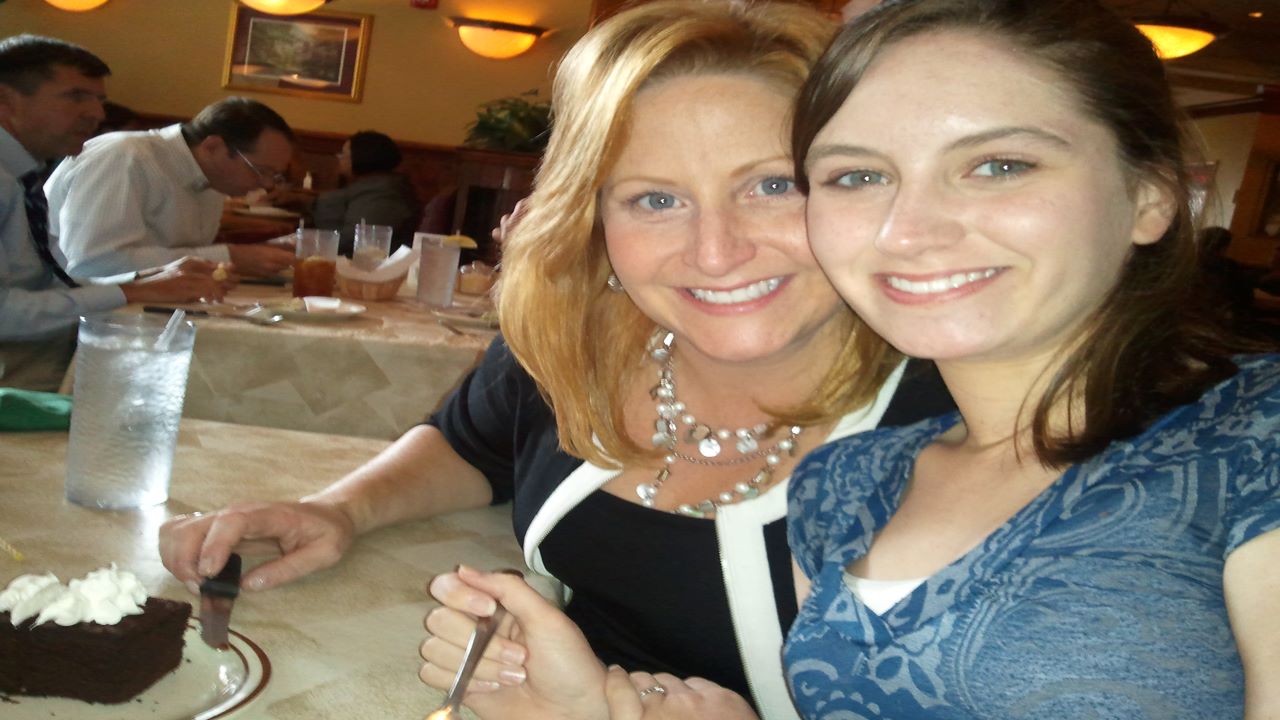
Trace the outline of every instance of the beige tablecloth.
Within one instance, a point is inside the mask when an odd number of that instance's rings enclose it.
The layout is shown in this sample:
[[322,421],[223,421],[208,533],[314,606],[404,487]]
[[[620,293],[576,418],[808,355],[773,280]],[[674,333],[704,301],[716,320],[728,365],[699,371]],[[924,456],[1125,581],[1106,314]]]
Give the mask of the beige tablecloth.
[[[186,417],[391,440],[422,420],[451,391],[477,362],[495,333],[488,330],[463,329],[460,333],[446,328],[428,311],[402,298],[384,302],[361,302],[368,310],[354,318],[321,322],[288,320],[275,326],[259,326],[241,320],[211,317],[194,319],[198,329],[184,409]],[[230,303],[283,302],[289,297],[286,289],[245,285],[228,297]]]
[[[236,719],[313,720],[320,718],[363,718],[420,720],[438,703],[443,694],[419,682],[417,646],[426,637],[421,622],[433,603],[423,590],[428,579],[460,562],[484,568],[524,567],[512,535],[508,506],[498,506],[380,530],[360,540],[338,566],[272,591],[243,594],[234,607],[231,626],[264,649],[272,672],[262,695],[232,716]],[[113,561],[138,575],[152,595],[191,601],[195,600],[159,563],[155,536],[161,522],[174,514],[220,507],[236,499],[288,499],[318,489],[370,458],[387,444],[381,441],[189,420],[182,422],[169,503],[138,511],[100,511],[81,508],[62,500],[66,433],[0,434],[0,535],[27,555],[21,564],[0,551],[0,588],[18,574],[53,572],[65,581]],[[120,718],[134,717],[126,705]]]

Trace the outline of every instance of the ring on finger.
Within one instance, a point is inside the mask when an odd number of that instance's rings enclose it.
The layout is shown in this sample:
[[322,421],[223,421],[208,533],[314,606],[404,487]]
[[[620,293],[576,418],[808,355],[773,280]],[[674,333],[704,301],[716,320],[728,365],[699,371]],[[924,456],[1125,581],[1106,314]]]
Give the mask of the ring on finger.
[[655,683],[655,684],[639,691],[639,697],[643,699],[645,697],[651,694],[665,695],[667,691],[665,687],[660,684]]

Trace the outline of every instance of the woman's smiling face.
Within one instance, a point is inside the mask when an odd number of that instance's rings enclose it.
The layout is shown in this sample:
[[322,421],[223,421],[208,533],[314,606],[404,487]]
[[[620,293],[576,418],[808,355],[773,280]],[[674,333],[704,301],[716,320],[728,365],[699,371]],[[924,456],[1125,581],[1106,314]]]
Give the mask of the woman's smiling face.
[[708,74],[665,79],[635,96],[627,142],[601,191],[601,215],[611,264],[630,297],[646,315],[681,338],[682,346],[727,362],[748,362],[804,349],[819,331],[832,326],[842,303],[817,265],[804,236],[804,197],[795,186],[790,156],[785,145],[791,99],[776,86],[744,74]]
[[907,38],[883,50],[831,121],[817,134],[807,158],[809,238],[815,255],[839,292],[870,325],[906,354],[928,358],[1006,360],[1052,356],[1064,347],[1081,321],[1097,308],[1114,285],[1133,244],[1156,242],[1168,225],[1168,202],[1152,183],[1132,181],[1121,162],[1113,133],[1086,113],[1068,85],[1048,69],[1008,49],[995,39],[975,32],[944,31]]

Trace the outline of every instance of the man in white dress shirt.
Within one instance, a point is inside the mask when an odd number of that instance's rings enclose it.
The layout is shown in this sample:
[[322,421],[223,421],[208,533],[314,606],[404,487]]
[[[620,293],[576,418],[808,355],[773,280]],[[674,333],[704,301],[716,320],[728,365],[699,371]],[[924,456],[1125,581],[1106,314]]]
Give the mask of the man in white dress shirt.
[[0,39],[0,386],[40,390],[56,390],[69,361],[74,345],[77,317],[83,314],[107,311],[134,301],[173,302],[222,297],[231,281],[213,280],[216,264],[191,258],[114,281],[77,282],[65,274],[57,248],[49,245],[46,229],[47,211],[40,182],[45,164],[53,158],[77,154],[103,118],[104,80],[110,70],[101,60],[83,48],[51,38],[23,35]]
[[225,198],[261,188],[269,191],[282,183],[293,152],[293,134],[277,112],[254,100],[234,96],[205,107],[192,121],[155,130],[110,133],[89,141],[80,155],[63,162],[45,185],[50,207],[50,231],[67,260],[67,271],[74,277],[95,276],[141,269],[191,255],[217,262],[230,262],[241,275],[272,276],[293,263],[293,249],[269,244],[223,244],[216,241]]

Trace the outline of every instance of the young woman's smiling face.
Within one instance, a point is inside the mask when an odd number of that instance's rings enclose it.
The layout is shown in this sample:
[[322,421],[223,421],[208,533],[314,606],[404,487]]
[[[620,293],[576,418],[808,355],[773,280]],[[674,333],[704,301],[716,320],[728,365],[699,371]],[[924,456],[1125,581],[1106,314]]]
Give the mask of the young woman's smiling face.
[[1170,205],[1154,185],[1129,179],[1111,132],[1086,113],[1068,85],[1049,70],[980,33],[949,31],[911,37],[889,47],[876,59],[842,107],[816,137],[806,161],[811,190],[808,209],[809,237],[816,257],[841,295],[882,335],[906,354],[937,359],[1011,360],[1053,357],[1112,288],[1133,244],[1156,242],[1168,226]]
[[805,237],[803,196],[795,186],[791,160],[785,144],[791,99],[776,86],[748,75],[711,74],[678,77],[662,81],[636,95],[627,142],[601,191],[601,213],[610,262],[636,306],[659,325],[675,332],[683,347],[725,362],[753,362],[805,350],[814,336],[831,337],[822,331],[833,326],[842,304],[814,260]]

